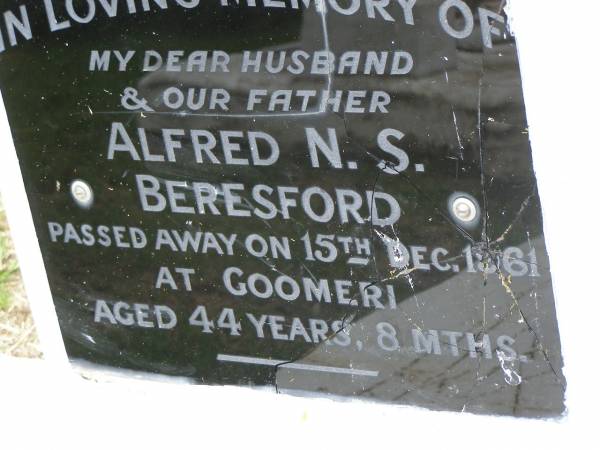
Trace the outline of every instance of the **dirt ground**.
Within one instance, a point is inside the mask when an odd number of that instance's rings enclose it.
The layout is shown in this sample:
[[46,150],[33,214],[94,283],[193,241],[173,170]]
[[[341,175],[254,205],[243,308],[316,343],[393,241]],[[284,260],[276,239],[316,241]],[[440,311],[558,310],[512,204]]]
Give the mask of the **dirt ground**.
[[19,357],[38,358],[42,357],[39,341],[21,278],[2,203],[0,198],[0,354]]

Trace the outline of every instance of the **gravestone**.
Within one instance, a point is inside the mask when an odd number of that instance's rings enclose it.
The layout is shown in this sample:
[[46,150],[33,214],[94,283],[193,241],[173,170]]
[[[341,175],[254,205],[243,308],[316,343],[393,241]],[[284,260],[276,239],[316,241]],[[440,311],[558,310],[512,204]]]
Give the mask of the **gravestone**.
[[264,0],[260,1],[134,0],[109,2],[46,0],[34,3],[5,2],[1,25],[0,84],[66,350],[73,361],[189,379],[192,383],[272,388],[286,394],[343,397],[445,410],[533,417],[559,416],[563,411],[565,384],[548,257],[532,160],[515,42],[500,1],[421,0],[389,2]]

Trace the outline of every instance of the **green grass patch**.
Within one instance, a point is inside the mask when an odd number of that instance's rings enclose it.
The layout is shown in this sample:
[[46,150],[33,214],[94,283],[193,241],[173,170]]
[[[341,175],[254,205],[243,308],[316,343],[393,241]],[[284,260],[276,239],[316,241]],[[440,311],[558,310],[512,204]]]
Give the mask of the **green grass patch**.
[[0,208],[0,310],[7,310],[10,304],[12,295],[12,290],[14,286],[14,277],[18,270],[18,265],[11,247],[8,229],[3,209]]

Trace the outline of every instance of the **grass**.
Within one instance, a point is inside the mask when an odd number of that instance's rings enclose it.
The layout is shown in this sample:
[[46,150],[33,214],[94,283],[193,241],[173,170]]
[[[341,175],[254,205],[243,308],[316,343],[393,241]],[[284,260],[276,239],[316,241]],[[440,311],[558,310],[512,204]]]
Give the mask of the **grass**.
[[7,311],[11,303],[12,294],[14,290],[15,279],[18,278],[18,267],[11,244],[5,215],[3,207],[0,204],[0,311]]
[[4,210],[0,200],[0,353],[23,357],[40,357],[39,344],[29,305],[25,296],[18,266],[11,240]]

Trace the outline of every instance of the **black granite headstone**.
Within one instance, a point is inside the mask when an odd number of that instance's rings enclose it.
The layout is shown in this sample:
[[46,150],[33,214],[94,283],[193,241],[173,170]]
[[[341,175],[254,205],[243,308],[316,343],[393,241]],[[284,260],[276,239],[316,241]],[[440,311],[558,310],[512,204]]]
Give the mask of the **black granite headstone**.
[[0,22],[0,84],[68,356],[118,368],[187,377],[197,383],[274,387],[278,392],[342,396],[436,409],[536,417],[560,415],[564,409],[564,378],[550,273],[528,134],[516,47],[500,0],[324,0],[204,0],[14,0],[4,2]]

